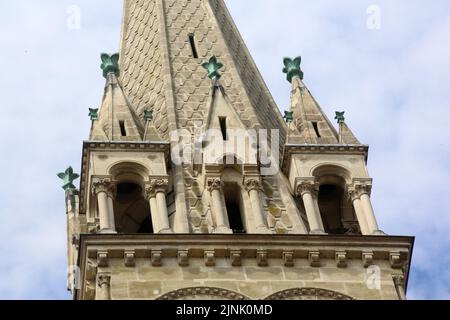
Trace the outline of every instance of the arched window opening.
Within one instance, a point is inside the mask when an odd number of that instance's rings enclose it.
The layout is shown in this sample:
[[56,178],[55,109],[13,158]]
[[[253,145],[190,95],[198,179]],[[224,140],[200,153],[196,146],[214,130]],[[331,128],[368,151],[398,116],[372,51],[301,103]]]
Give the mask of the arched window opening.
[[345,190],[340,184],[324,184],[320,186],[318,202],[323,223],[326,233],[331,234],[361,234],[353,208],[349,200],[345,196]]
[[153,230],[150,212],[150,207],[148,202],[143,195],[141,186],[132,182],[124,182],[117,185],[117,193],[114,205],[114,209],[117,225],[117,231],[120,233],[130,234],[143,233],[153,233]]
[[230,227],[234,234],[244,234],[247,232],[246,230],[243,213],[244,213],[243,206],[243,201],[240,187],[235,183],[225,183],[224,189],[225,203],[229,221]]

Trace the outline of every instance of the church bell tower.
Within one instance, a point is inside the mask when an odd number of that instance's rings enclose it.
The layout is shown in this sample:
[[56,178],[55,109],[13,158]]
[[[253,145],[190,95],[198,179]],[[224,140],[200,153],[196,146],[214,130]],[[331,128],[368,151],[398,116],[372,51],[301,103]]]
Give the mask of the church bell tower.
[[[83,142],[81,175],[74,173],[72,167],[58,175],[64,182],[68,224],[68,285],[74,300],[143,299],[173,300],[178,299],[405,299],[414,238],[386,235],[379,227],[371,202],[372,178],[367,170],[368,146],[360,143],[347,124],[344,112],[336,112],[338,131],[306,87],[300,58],[285,58],[283,71],[291,87],[291,104],[282,117],[222,0],[124,0],[124,13],[119,54],[101,54],[101,69],[105,82],[103,98],[99,109],[89,109],[89,118],[92,123],[89,140]],[[79,189],[72,183],[80,177]]]

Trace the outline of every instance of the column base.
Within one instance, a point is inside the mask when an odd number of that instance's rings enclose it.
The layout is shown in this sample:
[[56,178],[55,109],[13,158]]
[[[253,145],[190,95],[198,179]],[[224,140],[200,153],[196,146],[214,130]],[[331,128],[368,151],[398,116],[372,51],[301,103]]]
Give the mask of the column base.
[[383,236],[387,235],[387,234],[380,230],[377,230],[373,232],[372,231],[371,235],[376,236]]
[[99,234],[117,234],[117,232],[111,229],[102,229],[97,232]]
[[164,229],[160,231],[159,230],[158,234],[173,234],[174,232],[170,229]]
[[213,234],[233,234],[233,232],[230,228],[226,227],[219,227],[215,229],[214,228]]
[[327,235],[327,233],[322,230],[313,230],[309,232],[309,234],[314,235]]

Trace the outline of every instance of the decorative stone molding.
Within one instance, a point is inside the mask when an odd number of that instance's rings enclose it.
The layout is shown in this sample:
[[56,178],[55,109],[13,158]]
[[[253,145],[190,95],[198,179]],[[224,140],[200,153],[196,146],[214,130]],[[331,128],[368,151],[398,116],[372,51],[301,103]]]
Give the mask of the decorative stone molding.
[[205,266],[210,267],[212,267],[216,265],[215,256],[215,251],[213,250],[208,250],[204,252],[204,254]]
[[134,267],[136,266],[135,255],[135,250],[125,250],[124,253],[124,263],[126,267]]
[[184,267],[189,266],[189,254],[188,250],[179,250],[178,253],[178,260],[179,266]]
[[231,264],[233,267],[237,267],[242,266],[242,260],[241,256],[242,254],[241,250],[231,250],[230,252],[230,256]]
[[406,285],[405,277],[402,275],[397,275],[393,276],[393,281],[398,295],[400,300],[407,300],[405,289]]
[[158,267],[162,266],[162,250],[152,250],[151,253],[151,263],[153,267]]
[[347,191],[348,195],[352,201],[361,197],[361,195],[366,194],[370,196],[371,195],[372,187],[372,179],[354,179],[352,184],[348,186],[347,187]]
[[206,287],[194,287],[192,288],[186,288],[173,291],[166,294],[156,299],[157,300],[175,300],[182,299],[187,297],[204,296],[210,296],[228,299],[231,300],[251,300],[245,296],[240,294],[226,289]]
[[297,288],[293,289],[290,289],[275,293],[268,297],[263,300],[287,300],[298,297],[305,300],[310,299],[339,300],[355,300],[355,299],[341,293],[329,290],[316,288]]
[[208,178],[206,181],[206,185],[209,192],[211,192],[215,190],[222,190],[223,184],[221,179],[219,178]]
[[319,267],[321,266],[320,257],[320,252],[318,251],[310,251],[308,254],[308,256],[311,268],[312,267]]
[[169,185],[169,180],[167,176],[162,176],[158,177],[150,177],[149,181],[145,185],[145,194],[144,194],[147,200],[156,197],[156,194],[161,192],[162,193],[166,193],[167,189]]
[[259,178],[247,178],[244,180],[244,184],[245,190],[249,192],[253,190],[257,190],[258,191],[262,189],[262,184]]
[[401,269],[403,266],[404,262],[401,256],[400,252],[390,252],[389,257],[390,264],[393,269]]
[[257,262],[258,266],[263,267],[267,267],[268,265],[268,254],[267,250],[257,250]]
[[284,265],[287,267],[294,267],[294,252],[292,251],[284,251],[283,254]]
[[100,288],[102,288],[106,286],[110,286],[111,282],[111,275],[107,273],[99,273],[97,277],[97,286]]
[[92,194],[96,196],[100,193],[105,192],[110,198],[114,199],[116,195],[117,191],[116,186],[116,182],[112,181],[113,180],[109,177],[94,177],[92,183]]
[[319,185],[315,180],[314,178],[310,179],[299,179],[296,181],[295,194],[298,197],[302,197],[305,193],[309,193],[313,195],[313,197],[317,197],[319,192]]
[[338,268],[346,268],[347,266],[347,252],[345,251],[336,251],[335,256],[336,264]]
[[97,253],[97,266],[100,267],[104,267],[102,268],[108,267],[109,263],[108,260],[108,251],[106,250],[98,250]]
[[362,254],[362,259],[364,268],[368,268],[369,266],[373,265],[374,261],[374,255],[373,251],[363,251]]

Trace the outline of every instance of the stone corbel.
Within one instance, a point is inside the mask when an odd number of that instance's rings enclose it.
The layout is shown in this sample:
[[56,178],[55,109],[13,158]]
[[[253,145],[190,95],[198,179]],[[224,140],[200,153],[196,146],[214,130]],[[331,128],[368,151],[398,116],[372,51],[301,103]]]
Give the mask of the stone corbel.
[[234,267],[242,266],[242,254],[241,250],[231,250],[230,253],[231,265]]
[[374,264],[374,255],[373,251],[363,251],[362,254],[362,260],[364,268],[367,268]]
[[215,251],[213,250],[205,250],[204,253],[205,266],[210,267],[214,267],[216,264],[215,255]]
[[189,266],[189,254],[188,250],[179,250],[178,253],[178,260],[179,266],[184,267]]
[[284,265],[287,267],[294,267],[294,252],[292,251],[284,251],[283,254]]
[[151,263],[153,267],[158,267],[162,266],[162,250],[152,250],[151,253]]
[[99,288],[103,288],[105,286],[110,286],[111,282],[111,275],[108,273],[99,273],[97,277],[97,285]]
[[136,266],[135,255],[135,250],[125,250],[124,253],[124,263],[126,267],[134,267]]
[[397,276],[393,276],[393,281],[398,295],[400,300],[407,300],[405,289],[406,284],[405,281],[405,277],[402,275],[395,275]]
[[104,268],[108,267],[109,263],[108,258],[108,251],[106,250],[98,250],[97,253],[97,266],[103,268]]
[[393,269],[400,269],[403,267],[404,263],[403,258],[402,260],[401,253],[399,252],[390,252],[389,257],[390,264]]
[[338,268],[346,268],[347,266],[347,252],[345,251],[336,251],[335,256],[336,263]]
[[308,257],[309,257],[310,266],[313,267],[320,267],[321,265],[320,256],[320,252],[318,251],[309,251]]
[[258,266],[263,267],[267,267],[268,265],[268,255],[267,250],[264,250],[260,249],[262,250],[257,250],[257,262]]

